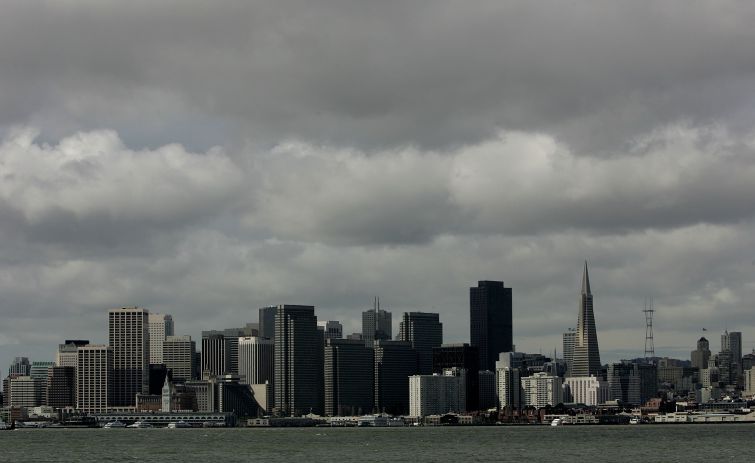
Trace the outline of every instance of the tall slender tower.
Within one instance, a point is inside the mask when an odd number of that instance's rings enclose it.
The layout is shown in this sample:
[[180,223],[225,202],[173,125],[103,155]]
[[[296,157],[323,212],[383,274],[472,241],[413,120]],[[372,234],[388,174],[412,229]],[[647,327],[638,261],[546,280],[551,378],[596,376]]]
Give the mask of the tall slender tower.
[[137,393],[145,394],[149,393],[149,349],[148,310],[137,307],[113,309],[108,311],[109,321],[109,345],[112,349],[113,361],[112,387],[109,391],[112,395],[109,405],[116,407],[135,406]]
[[578,322],[573,357],[573,372],[571,376],[578,377],[584,377],[592,375],[597,375],[601,368],[601,364],[593,310],[593,297],[591,292],[588,271],[587,262],[585,260],[581,289]]

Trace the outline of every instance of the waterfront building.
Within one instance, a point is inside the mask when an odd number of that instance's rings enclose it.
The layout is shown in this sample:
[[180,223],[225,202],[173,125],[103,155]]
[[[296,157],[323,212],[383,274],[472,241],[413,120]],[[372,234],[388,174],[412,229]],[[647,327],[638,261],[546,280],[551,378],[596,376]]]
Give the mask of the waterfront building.
[[625,404],[636,405],[641,405],[641,383],[638,364],[634,363],[623,362],[609,364],[607,372],[607,380],[610,391],[610,400],[618,400]]
[[9,368],[8,372],[8,376],[16,375],[17,376],[29,376],[31,372],[31,365],[27,357],[15,357],[12,363]]
[[372,347],[375,340],[388,340],[392,339],[392,313],[380,308],[379,298],[375,298],[373,310],[369,310],[362,313],[362,336],[365,343],[368,347]]
[[245,336],[245,328],[229,328],[222,330],[216,330],[202,331],[202,374],[221,375],[231,374],[232,375],[238,375],[238,339]]
[[14,407],[21,407],[30,408],[44,405],[45,395],[45,389],[46,383],[44,379],[27,376],[14,376],[10,381],[9,387],[10,395],[9,406]]
[[443,332],[442,325],[439,320],[439,314],[435,313],[415,312],[403,313],[403,318],[400,323],[399,332],[399,341],[409,342],[413,349],[417,352],[418,362],[418,374],[423,375],[433,374],[433,348],[438,347],[442,345]]
[[597,335],[593,309],[593,296],[591,292],[587,262],[585,262],[583,273],[582,280],[578,321],[573,356],[573,366],[570,376],[582,377],[593,376],[597,376],[601,370],[601,366]]
[[148,318],[149,344],[149,363],[154,364],[159,364],[164,363],[163,356],[163,346],[166,336],[174,336],[174,323],[171,315],[155,313],[149,313]]
[[113,378],[112,376],[110,406],[119,407],[126,407],[135,406],[136,393],[148,394],[149,388],[149,351],[148,310],[137,307],[113,309],[108,311],[109,323],[109,345],[112,349],[113,361]]
[[563,402],[563,386],[562,388],[563,379],[556,376],[551,376],[546,373],[536,373],[531,376],[521,378],[521,382],[523,398],[523,402],[525,406],[532,406],[536,408],[542,408],[548,405],[554,406]]
[[409,415],[415,417],[424,417],[430,415],[437,415],[449,413],[460,413],[465,411],[465,375],[463,371],[457,371],[451,368],[446,375],[414,375],[409,377]]
[[249,385],[241,382],[239,376],[229,375],[217,376],[215,383],[217,390],[216,394],[217,406],[217,412],[234,413],[238,417],[250,417],[257,416],[258,412],[258,408]]
[[196,349],[195,342],[187,335],[178,336],[172,335],[166,337],[163,346],[163,362],[167,369],[171,372],[173,382],[179,383],[194,379]]
[[259,327],[259,336],[265,338],[274,339],[275,335],[275,317],[277,310],[277,306],[269,306],[258,309],[259,317],[258,323]]
[[433,348],[433,361],[432,372],[440,374],[445,370],[451,368],[463,369],[466,375],[465,380],[465,385],[466,407],[468,411],[475,411],[480,409],[479,406],[479,351],[477,347],[473,347],[466,343],[461,344],[446,344]]
[[374,367],[375,407],[378,411],[397,415],[406,414],[409,408],[408,385],[408,377],[417,374],[417,354],[408,342],[384,340],[374,340]]
[[201,412],[213,412],[217,410],[216,389],[216,381],[214,375],[211,379],[206,379],[186,381],[184,384],[184,388],[194,394],[196,405],[196,411]]
[[495,372],[488,370],[480,370],[478,373],[478,408],[481,410],[487,410],[497,407],[496,374]]
[[87,413],[105,412],[109,407],[109,399],[112,395],[111,390],[113,386],[114,376],[113,372],[114,360],[113,348],[105,345],[78,346],[77,356],[76,379],[76,396],[77,410]]
[[705,337],[701,337],[697,342],[697,349],[691,352],[691,361],[692,367],[696,368],[701,369],[707,368],[711,354],[709,347],[709,342]]
[[596,406],[604,403],[610,400],[610,390],[608,382],[593,376],[589,377],[569,377],[565,379],[563,384],[564,394],[563,399],[565,403],[583,404],[589,406]]
[[574,349],[576,341],[576,330],[570,328],[568,332],[563,333],[562,340],[563,352],[564,360],[566,363],[566,371],[565,376],[570,376],[573,369],[573,365]]
[[335,416],[360,415],[372,412],[374,405],[374,351],[366,346],[361,340],[331,339],[326,339],[324,351],[324,413],[328,416]]
[[499,353],[513,351],[512,310],[512,289],[504,287],[503,281],[478,281],[478,287],[470,287],[470,344],[479,348],[479,369],[484,370],[494,370],[496,361]]
[[511,368],[506,362],[496,361],[496,385],[497,405],[499,409],[504,409],[508,408],[514,410],[519,410],[522,406],[522,389],[520,368]]
[[259,337],[251,336],[238,338],[239,350],[239,376],[244,384],[263,384],[267,382],[273,383],[274,377],[274,341],[270,339]]
[[72,366],[54,366],[49,368],[47,380],[45,405],[56,408],[75,407],[76,405],[75,395],[76,375],[75,376],[76,369]]
[[744,393],[746,397],[751,397],[755,396],[755,368],[751,368],[744,371],[744,380],[745,386]]
[[324,369],[323,364],[324,338],[317,328],[317,319],[314,313],[314,306],[294,305],[278,305],[276,313],[274,351],[275,364],[274,395],[277,413],[284,415],[298,415],[310,413],[322,414],[323,405],[323,381]]

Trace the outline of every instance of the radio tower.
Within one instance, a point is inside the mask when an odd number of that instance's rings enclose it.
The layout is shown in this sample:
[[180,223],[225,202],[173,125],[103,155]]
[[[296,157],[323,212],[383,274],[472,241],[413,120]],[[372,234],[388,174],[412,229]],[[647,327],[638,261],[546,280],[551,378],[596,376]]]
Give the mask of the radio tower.
[[645,350],[644,354],[646,359],[648,359],[655,356],[654,349],[653,326],[652,322],[654,310],[653,307],[652,297],[651,296],[649,304],[647,298],[645,301],[645,307],[643,311],[645,315],[646,325],[645,346]]

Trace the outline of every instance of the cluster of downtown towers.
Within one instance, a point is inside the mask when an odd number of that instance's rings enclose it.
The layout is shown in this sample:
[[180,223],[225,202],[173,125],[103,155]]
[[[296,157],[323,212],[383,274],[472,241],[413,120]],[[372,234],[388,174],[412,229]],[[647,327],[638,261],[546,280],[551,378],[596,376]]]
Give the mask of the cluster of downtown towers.
[[[177,387],[196,390],[201,383],[219,382],[246,386],[256,404],[256,413],[295,416],[310,413],[333,416],[381,412],[399,415],[409,412],[409,376],[430,375],[456,368],[465,378],[466,410],[471,411],[491,406],[480,395],[480,379],[485,372],[493,378],[499,354],[512,351],[512,290],[499,281],[480,281],[476,287],[469,288],[470,342],[462,344],[443,344],[443,328],[437,313],[407,312],[402,315],[398,336],[392,337],[392,315],[376,302],[373,308],[362,313],[362,332],[343,337],[340,322],[318,323],[314,306],[282,305],[260,308],[258,323],[250,323],[244,328],[202,332],[201,353],[189,336],[174,336],[172,317],[135,307],[108,310],[109,345],[90,345],[83,341],[72,341],[60,346],[58,360],[64,350],[75,354],[75,407],[83,412],[96,413],[118,408],[139,407],[139,397],[149,396],[155,373],[164,372]],[[596,374],[601,369],[587,268],[585,263],[578,321],[573,350],[568,360],[574,375],[587,376]]]

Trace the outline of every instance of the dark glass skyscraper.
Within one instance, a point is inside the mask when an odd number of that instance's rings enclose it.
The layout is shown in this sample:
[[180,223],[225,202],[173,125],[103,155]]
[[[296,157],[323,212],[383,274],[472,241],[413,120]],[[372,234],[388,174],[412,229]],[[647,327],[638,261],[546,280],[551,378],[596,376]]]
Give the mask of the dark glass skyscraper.
[[274,339],[275,335],[275,315],[277,311],[277,306],[271,306],[267,307],[259,308],[259,318],[258,322],[259,326],[259,336],[265,338]]
[[417,354],[408,342],[383,340],[378,340],[374,342],[375,406],[378,411],[393,414],[407,414],[409,409],[409,376],[417,374]]
[[435,313],[415,312],[404,313],[399,332],[399,340],[407,342],[414,348],[417,353],[418,359],[418,373],[425,375],[432,374],[433,370],[433,348],[438,347],[442,345],[442,323],[439,322],[439,314]]
[[324,407],[325,414],[329,416],[350,415],[359,415],[372,412],[374,404],[374,350],[368,347],[360,340],[336,339],[326,339],[324,351],[324,390],[325,394]]
[[470,287],[470,340],[472,346],[478,347],[479,351],[480,369],[494,371],[498,353],[511,351],[513,343],[512,324],[512,288],[504,288],[504,283],[500,281],[478,281],[478,287]]

